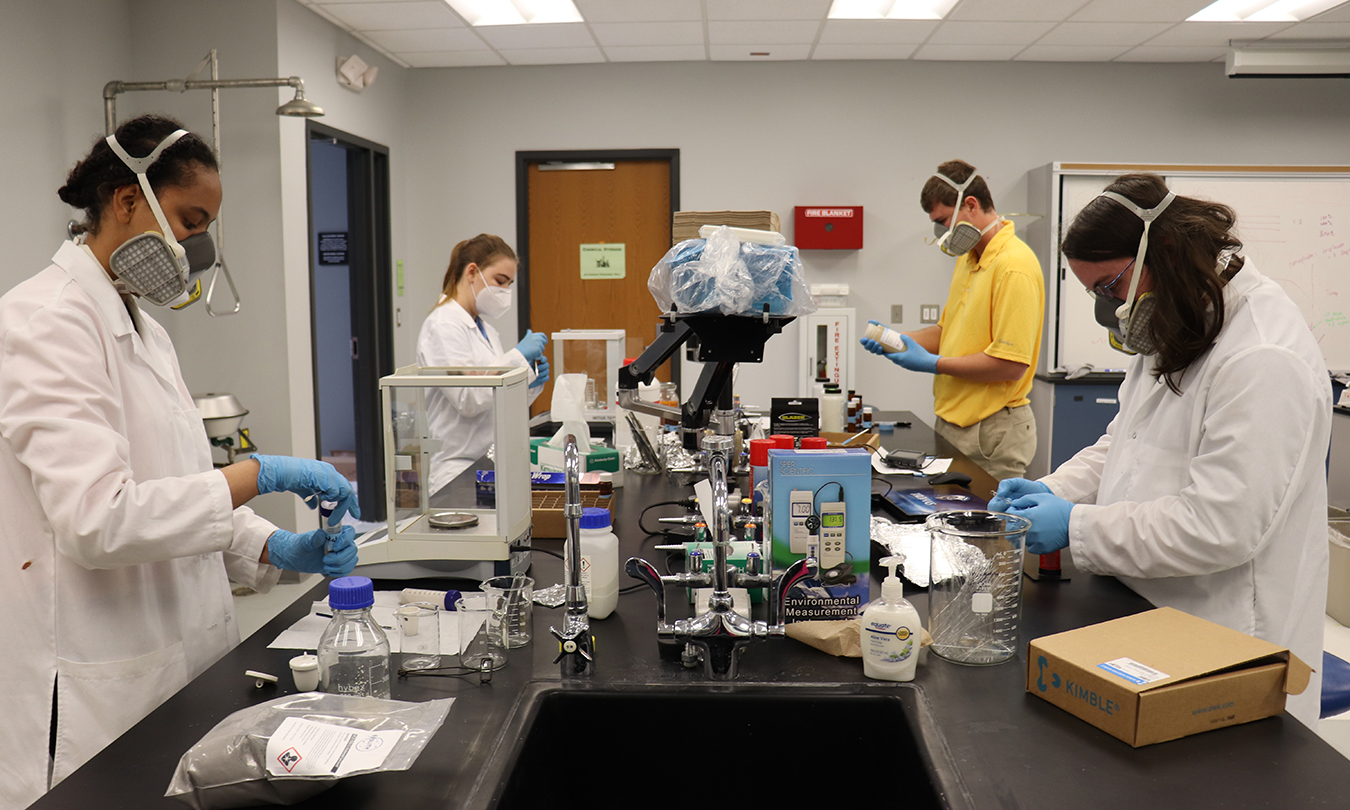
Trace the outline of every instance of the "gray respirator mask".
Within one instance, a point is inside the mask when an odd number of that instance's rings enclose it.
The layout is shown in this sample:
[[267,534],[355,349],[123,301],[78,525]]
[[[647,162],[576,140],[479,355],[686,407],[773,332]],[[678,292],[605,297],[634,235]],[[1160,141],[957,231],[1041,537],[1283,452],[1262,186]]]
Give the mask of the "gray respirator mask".
[[1108,330],[1110,343],[1113,348],[1128,354],[1154,355],[1158,348],[1152,337],[1151,323],[1156,312],[1157,298],[1153,293],[1147,292],[1136,297],[1148,244],[1151,224],[1161,215],[1177,196],[1171,191],[1152,209],[1144,209],[1117,192],[1106,191],[1099,194],[1124,206],[1143,221],[1144,227],[1133,266],[1134,270],[1125,301],[1108,296],[1097,294],[1094,312],[1096,321]]
[[1002,218],[997,218],[982,230],[967,221],[956,222],[956,217],[964,199],[965,191],[977,176],[974,169],[965,182],[959,184],[944,174],[938,173],[932,175],[956,189],[956,202],[953,208],[952,217],[953,223],[950,228],[939,222],[933,222],[935,239],[928,244],[936,244],[944,254],[954,257],[960,257],[973,249],[986,234],[1002,222]]
[[119,291],[133,294],[155,305],[181,309],[198,299],[201,294],[200,277],[216,264],[216,250],[210,234],[206,232],[193,235],[180,242],[175,238],[148,180],[146,172],[169,146],[188,133],[181,128],[169,135],[144,158],[134,158],[127,153],[112,134],[105,139],[109,147],[137,176],[140,187],[162,232],[149,231],[132,237],[113,251],[109,263]]

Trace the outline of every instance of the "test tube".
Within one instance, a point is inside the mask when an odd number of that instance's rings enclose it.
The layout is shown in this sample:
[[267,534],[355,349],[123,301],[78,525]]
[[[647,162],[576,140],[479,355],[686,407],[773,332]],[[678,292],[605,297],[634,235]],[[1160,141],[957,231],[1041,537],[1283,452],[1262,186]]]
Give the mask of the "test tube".
[[341,534],[342,528],[340,523],[336,524],[331,523],[332,516],[338,505],[338,501],[321,500],[319,506],[322,529],[331,537],[335,537]]

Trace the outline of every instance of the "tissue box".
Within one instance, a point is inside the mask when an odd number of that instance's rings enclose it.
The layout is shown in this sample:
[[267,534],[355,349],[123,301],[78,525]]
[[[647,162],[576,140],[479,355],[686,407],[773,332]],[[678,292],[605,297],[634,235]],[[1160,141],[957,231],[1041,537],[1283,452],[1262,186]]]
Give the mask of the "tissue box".
[[1037,639],[1029,643],[1026,690],[1135,747],[1166,741],[1205,731],[1244,723],[1282,713],[1287,694],[1299,694],[1310,684],[1310,667],[1284,648],[1171,608],[1161,608]]
[[[563,448],[548,445],[549,438],[540,437],[530,439],[530,452],[531,470],[539,472],[559,472],[564,470]],[[592,444],[589,453],[580,454],[580,472],[597,471],[619,472],[619,454],[616,449]]]

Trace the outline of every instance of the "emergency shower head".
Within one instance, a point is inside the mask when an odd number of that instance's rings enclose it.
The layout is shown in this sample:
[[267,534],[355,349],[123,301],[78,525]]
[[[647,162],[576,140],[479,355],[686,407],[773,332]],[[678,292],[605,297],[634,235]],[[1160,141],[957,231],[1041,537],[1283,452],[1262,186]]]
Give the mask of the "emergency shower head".
[[276,111],[276,115],[298,117],[320,117],[324,115],[323,109],[316,104],[306,99],[302,87],[297,87],[294,99],[278,107]]

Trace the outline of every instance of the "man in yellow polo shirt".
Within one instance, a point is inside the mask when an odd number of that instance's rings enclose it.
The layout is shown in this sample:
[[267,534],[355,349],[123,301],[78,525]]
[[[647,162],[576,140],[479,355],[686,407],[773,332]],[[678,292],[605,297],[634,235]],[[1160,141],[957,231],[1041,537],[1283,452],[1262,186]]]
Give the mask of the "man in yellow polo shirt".
[[902,335],[904,350],[888,353],[877,342],[864,338],[863,346],[907,369],[934,374],[936,431],[997,480],[1022,476],[1036,449],[1036,429],[1028,398],[1039,355],[1045,298],[1042,271],[1033,251],[1014,234],[1014,225],[998,216],[985,181],[963,160],[943,163],[922,189],[920,204],[933,223],[943,252],[958,257],[946,305],[937,325]]

